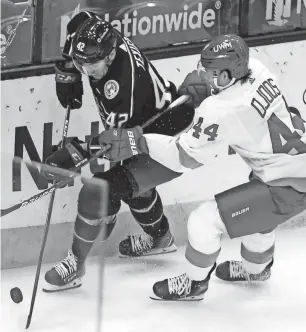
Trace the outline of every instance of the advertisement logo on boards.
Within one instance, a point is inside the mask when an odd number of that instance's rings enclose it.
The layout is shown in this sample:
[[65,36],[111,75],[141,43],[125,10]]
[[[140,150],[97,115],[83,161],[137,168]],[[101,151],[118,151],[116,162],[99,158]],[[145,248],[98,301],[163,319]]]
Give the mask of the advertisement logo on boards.
[[290,23],[290,19],[292,15],[301,15],[302,8],[306,9],[306,0],[298,0],[294,1],[290,0],[266,0],[266,17],[267,24],[280,27]]
[[[225,9],[223,2],[219,0],[215,1],[211,0],[199,1],[184,0],[180,5],[171,1],[158,2],[150,1],[131,4],[126,0],[127,5],[115,8],[109,7],[110,8],[94,7],[84,7],[80,9],[80,4],[72,11],[62,14],[61,19],[60,42],[60,46],[63,47],[66,39],[66,26],[72,17],[81,10],[85,10],[92,11],[98,14],[103,20],[111,22],[113,26],[127,37],[131,38],[136,36],[140,37],[150,35],[156,36],[161,35],[192,31],[194,33],[197,31],[203,35],[203,29],[209,31],[217,25],[222,24],[218,18],[221,11]],[[211,36],[211,31],[207,33]],[[207,39],[204,34],[203,39]]]

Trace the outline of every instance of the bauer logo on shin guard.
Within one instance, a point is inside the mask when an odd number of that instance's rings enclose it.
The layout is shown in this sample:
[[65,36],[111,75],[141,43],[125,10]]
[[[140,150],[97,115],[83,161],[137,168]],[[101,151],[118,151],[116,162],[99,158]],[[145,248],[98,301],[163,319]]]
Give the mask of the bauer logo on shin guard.
[[250,209],[251,208],[248,207],[244,208],[240,210],[233,213],[232,214],[232,218],[233,218],[237,216],[245,213],[250,211]]
[[134,133],[131,131],[127,131],[127,132],[129,139],[130,144],[132,152],[133,155],[137,155],[139,154],[137,150],[136,144],[134,136]]

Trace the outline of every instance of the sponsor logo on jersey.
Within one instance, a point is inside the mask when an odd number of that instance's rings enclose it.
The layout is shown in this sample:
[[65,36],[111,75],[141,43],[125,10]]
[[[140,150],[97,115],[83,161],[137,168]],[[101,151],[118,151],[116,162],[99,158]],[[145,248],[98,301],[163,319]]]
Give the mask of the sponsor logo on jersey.
[[251,208],[248,207],[244,208],[240,210],[233,213],[232,214],[232,218],[233,218],[237,216],[245,213],[250,211],[250,209]]
[[104,90],[105,97],[108,99],[113,99],[118,94],[119,90],[119,85],[117,81],[113,80],[110,80],[105,83]]
[[138,153],[135,140],[134,133],[131,131],[127,131],[127,132],[129,139],[130,144],[133,156],[134,155],[138,155]]

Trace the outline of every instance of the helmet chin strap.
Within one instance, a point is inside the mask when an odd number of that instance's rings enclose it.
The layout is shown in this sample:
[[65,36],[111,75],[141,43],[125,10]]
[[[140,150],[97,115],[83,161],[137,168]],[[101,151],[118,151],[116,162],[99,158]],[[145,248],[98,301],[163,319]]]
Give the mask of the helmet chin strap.
[[218,82],[218,79],[216,75],[215,77],[214,75],[213,80],[215,87],[221,91],[229,87],[235,83],[236,81],[235,77],[234,79],[233,77],[230,82],[225,86],[219,86],[217,80]]

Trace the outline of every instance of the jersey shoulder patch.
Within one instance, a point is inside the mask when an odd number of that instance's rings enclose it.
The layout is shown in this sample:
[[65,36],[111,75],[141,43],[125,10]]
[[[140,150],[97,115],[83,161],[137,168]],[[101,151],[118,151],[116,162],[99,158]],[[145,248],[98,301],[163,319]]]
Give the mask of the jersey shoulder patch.
[[115,98],[117,94],[118,94],[120,89],[119,84],[116,80],[111,79],[106,82],[104,86],[104,94],[107,99],[111,99]]

